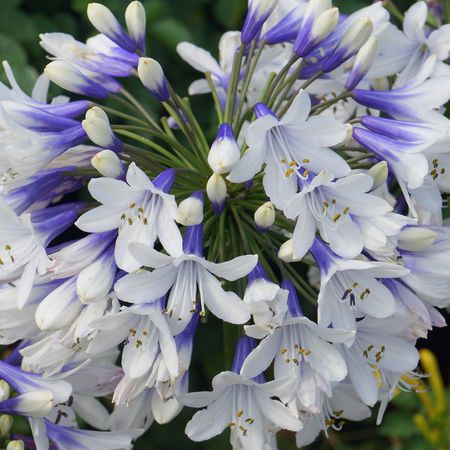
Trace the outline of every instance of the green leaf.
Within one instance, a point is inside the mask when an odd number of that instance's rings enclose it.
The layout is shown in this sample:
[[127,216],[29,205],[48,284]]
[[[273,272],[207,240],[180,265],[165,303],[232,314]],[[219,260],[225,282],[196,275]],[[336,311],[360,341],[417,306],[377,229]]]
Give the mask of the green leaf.
[[22,0],[2,0],[1,5],[2,11],[4,12],[5,10],[14,9],[18,7],[22,2]]
[[243,18],[247,9],[247,2],[243,2],[242,0],[220,0],[217,4],[214,9],[215,17],[225,28],[230,29],[239,29],[243,22]]
[[161,20],[151,26],[150,33],[159,41],[163,44],[171,48],[175,48],[178,43],[182,41],[192,41],[193,37],[191,33],[184,23],[177,19],[173,18],[168,18]]
[[37,38],[37,30],[33,22],[29,16],[17,10],[8,10],[4,11],[2,10],[0,17],[0,29],[2,33],[20,42],[34,42]]
[[380,428],[380,434],[385,436],[396,437],[396,438],[400,437],[409,438],[420,434],[418,430],[413,423],[411,419],[411,415],[402,411],[391,411],[385,418],[383,425]]
[[27,56],[25,51],[20,44],[10,37],[0,33],[0,61],[7,60],[11,65],[16,66],[22,66],[26,64],[27,60]]

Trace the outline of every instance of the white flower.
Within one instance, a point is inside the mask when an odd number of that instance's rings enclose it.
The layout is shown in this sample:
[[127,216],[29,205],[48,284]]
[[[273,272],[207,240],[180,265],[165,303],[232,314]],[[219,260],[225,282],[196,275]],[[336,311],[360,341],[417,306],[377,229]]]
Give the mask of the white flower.
[[321,285],[318,300],[318,315],[319,325],[326,327],[331,323],[335,328],[355,330],[356,318],[367,315],[377,318],[387,318],[395,312],[395,300],[390,291],[376,278],[398,278],[406,275],[410,272],[400,265],[374,261],[343,259],[332,252],[324,242],[316,238],[311,251],[321,271]]
[[206,306],[216,317],[231,323],[241,324],[246,322],[250,317],[243,302],[234,292],[225,292],[215,275],[232,282],[246,275],[257,264],[257,255],[240,256],[224,263],[215,263],[207,261],[202,255],[202,236],[201,225],[196,225],[188,228],[188,233],[184,240],[184,253],[179,250],[167,255],[158,252],[143,244],[131,244],[130,248],[141,264],[155,269],[151,272],[145,271],[127,275],[116,283],[115,289],[120,299],[134,303],[143,303],[155,301],[170,291],[166,308],[168,320],[173,334],[178,334],[186,327],[197,307],[197,294],[199,292],[202,315]]
[[343,257],[352,258],[360,254],[363,248],[363,238],[358,223],[358,217],[369,218],[381,216],[392,210],[391,206],[381,198],[367,193],[373,187],[373,178],[365,174],[355,174],[333,181],[333,175],[327,171],[323,171],[314,177],[308,174],[301,182],[302,186],[301,192],[291,199],[284,210],[286,217],[297,220],[293,236],[294,253],[299,259],[305,255],[314,241],[316,230],[318,228],[323,239],[330,243],[331,250]]
[[184,405],[198,408],[207,406],[204,410],[197,412],[186,426],[186,433],[189,438],[197,442],[206,440],[219,434],[226,428],[230,427],[233,439],[238,440],[245,450],[261,450],[264,446],[264,431],[267,427],[267,421],[274,426],[293,431],[298,431],[302,426],[300,420],[281,402],[272,398],[286,395],[292,389],[295,379],[291,378],[284,378],[279,380],[261,384],[251,381],[233,372],[221,372],[212,381],[213,391],[192,393],[178,397]]
[[170,169],[162,173],[153,182],[133,163],[129,166],[126,178],[126,182],[109,178],[99,178],[91,180],[88,187],[91,194],[95,199],[102,203],[102,205],[82,215],[75,224],[82,230],[96,233],[119,228],[119,234],[116,242],[115,257],[118,267],[131,272],[140,267],[139,263],[133,258],[128,249],[129,242],[139,242],[144,243],[152,247],[157,238],[168,251],[181,248],[181,236],[175,222],[177,207],[174,197],[166,193],[173,182],[174,172]]
[[[350,170],[345,161],[336,153],[328,147],[341,143],[346,138],[346,130],[345,126],[330,118],[314,116],[307,120],[311,107],[310,99],[307,93],[302,91],[297,96],[287,112],[282,119],[277,119],[266,106],[259,104],[259,118],[251,124],[247,132],[246,142],[249,148],[240,161],[236,164],[227,178],[234,183],[239,183],[249,180],[261,170],[262,164],[266,164],[264,180],[264,187],[272,202],[278,208],[283,209],[292,197],[297,193],[298,175],[301,168],[318,172],[323,169],[328,169],[337,177],[346,175]],[[321,132],[325,128],[327,133]]]

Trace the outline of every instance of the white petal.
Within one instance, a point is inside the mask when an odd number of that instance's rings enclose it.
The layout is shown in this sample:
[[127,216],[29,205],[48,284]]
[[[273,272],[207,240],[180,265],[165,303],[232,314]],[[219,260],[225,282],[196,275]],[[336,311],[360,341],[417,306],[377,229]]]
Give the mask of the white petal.
[[119,298],[132,303],[143,303],[155,301],[165,295],[171,287],[175,281],[177,273],[177,269],[172,266],[167,266],[162,268],[156,269],[152,272],[144,271],[137,273],[129,274],[122,278],[115,284],[114,288]]
[[227,322],[235,324],[242,324],[246,322],[250,319],[250,315],[241,299],[234,292],[225,292],[220,283],[215,277],[205,270],[199,269],[199,285],[201,298],[210,311],[218,318]]
[[230,281],[234,281],[245,276],[256,266],[258,259],[258,255],[244,255],[233,258],[232,260],[221,263],[215,263],[204,260],[201,260],[202,266],[219,277]]

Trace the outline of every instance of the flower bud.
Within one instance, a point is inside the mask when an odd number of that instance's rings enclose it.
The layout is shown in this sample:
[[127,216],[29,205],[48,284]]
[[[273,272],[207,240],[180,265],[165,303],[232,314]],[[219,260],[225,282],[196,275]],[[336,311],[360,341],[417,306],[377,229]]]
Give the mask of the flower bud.
[[209,179],[207,183],[206,188],[207,195],[212,205],[213,210],[217,215],[221,214],[224,208],[227,191],[226,183],[225,182],[221,175],[214,173]]
[[85,118],[82,122],[82,125],[90,140],[97,145],[104,148],[110,148],[119,151],[122,149],[122,143],[115,135],[111,128],[109,120],[105,112],[101,108],[94,106],[87,111]]
[[374,182],[372,189],[373,190],[377,189],[385,183],[387,179],[389,171],[387,162],[385,161],[380,161],[380,162],[371,167],[368,171],[368,174],[373,178]]
[[13,408],[17,413],[33,417],[43,417],[49,414],[49,412],[53,409],[54,403],[53,404],[54,397],[53,392],[48,390],[36,390],[34,391],[26,392],[15,397],[7,401],[14,405]]
[[187,226],[191,226],[200,224],[203,220],[203,194],[201,191],[197,191],[190,196],[186,199],[180,202],[177,212],[176,221],[182,225]]
[[294,254],[293,241],[294,240],[290,239],[289,240],[283,243],[280,248],[278,252],[278,257],[283,261],[289,263],[301,260],[301,258],[296,258]]
[[258,36],[265,22],[278,4],[278,0],[251,0],[250,3],[241,35],[241,42],[245,44],[249,43]]
[[51,61],[45,68],[44,72],[50,80],[62,88],[74,93],[95,98],[105,98],[109,95],[109,91],[104,87],[98,83],[90,79],[69,63],[61,60]]
[[151,58],[142,57],[139,59],[138,70],[138,74],[141,81],[146,88],[159,100],[163,102],[167,101],[170,97],[169,91],[164,73],[159,63],[155,60]]
[[124,177],[126,170],[116,153],[110,150],[103,150],[95,155],[91,160],[91,164],[99,173],[105,177],[119,179]]
[[4,380],[0,380],[0,401],[2,401],[8,399],[10,396],[10,387],[8,383]]
[[111,248],[106,251],[98,258],[93,262],[84,268],[78,275],[77,280],[76,289],[81,302],[85,304],[93,303],[100,300],[103,300],[112,289],[113,284],[117,269],[114,257],[114,249]]
[[325,11],[318,17],[314,23],[311,33],[311,37],[316,44],[323,40],[334,30],[338,23],[339,19],[339,12],[338,8],[334,7]]
[[132,1],[128,6],[125,12],[125,19],[128,31],[130,36],[134,42],[137,48],[143,52],[145,51],[145,44],[146,22],[146,14],[145,9],[141,2],[137,1]]
[[76,277],[72,277],[54,290],[44,298],[37,308],[35,314],[35,319],[36,323],[41,330],[55,330],[60,329],[73,322],[80,312],[83,306],[78,297],[76,290]]
[[409,251],[419,251],[424,250],[431,246],[438,236],[436,232],[428,228],[424,227],[411,226],[407,226],[400,232],[398,240],[398,248],[402,250]]
[[359,51],[360,48],[367,42],[373,31],[373,24],[369,17],[365,17],[354,21],[349,27],[334,51],[321,67],[324,72],[330,72],[346,61]]
[[255,211],[254,216],[254,220],[259,231],[263,231],[268,229],[274,224],[275,220],[275,209],[272,202],[268,201],[261,206]]
[[353,67],[347,79],[345,86],[347,90],[353,90],[366,75],[372,66],[374,62],[377,53],[378,47],[378,39],[373,34],[361,48],[357,54],[354,62]]
[[215,140],[211,147],[208,157],[208,163],[213,171],[218,174],[223,174],[229,172],[240,159],[240,150],[235,138],[231,125],[225,123],[221,125],[218,132]]
[[120,47],[130,52],[134,52],[136,48],[133,42],[119,23],[112,12],[104,5],[97,3],[89,3],[87,9],[88,18],[91,23],[99,32],[103,34]]
[[335,15],[339,16],[337,8],[331,8],[331,0],[310,0],[307,5],[302,21],[301,25],[294,44],[294,51],[299,57],[304,57],[322,40],[331,32],[336,25],[332,26],[335,20]]
[[5,437],[9,436],[11,430],[14,422],[13,417],[9,415],[5,414],[0,417],[0,435],[1,437]]
[[14,440],[9,442],[6,448],[6,450],[25,450],[24,443],[22,440]]

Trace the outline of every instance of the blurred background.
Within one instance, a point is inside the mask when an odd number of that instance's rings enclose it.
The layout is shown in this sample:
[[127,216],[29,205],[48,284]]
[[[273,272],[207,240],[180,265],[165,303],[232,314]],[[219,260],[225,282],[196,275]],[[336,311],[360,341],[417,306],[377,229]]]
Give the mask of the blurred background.
[[[321,438],[307,450],[377,450],[381,448],[393,450],[450,450],[450,423],[447,402],[450,398],[448,388],[450,335],[446,328],[432,332],[429,340],[419,344],[430,349],[422,351],[422,371],[434,373],[419,386],[414,386],[420,393],[399,393],[388,410],[382,426],[376,427],[374,418],[362,423],[345,425],[341,433],[330,432],[329,439]],[[242,24],[247,4],[247,0],[141,0],[146,7],[148,32],[147,54],[161,62],[166,74],[180,94],[185,95],[189,84],[199,76],[176,55],[175,48],[179,41],[190,41],[216,54],[218,41],[222,33],[228,30],[238,30]],[[95,33],[87,19],[85,11],[89,0],[0,0],[0,60],[8,60],[13,68],[19,83],[26,91],[30,91],[35,80],[47,62],[45,52],[39,47],[39,33],[60,31],[71,34],[77,39],[83,41]],[[220,371],[229,369],[223,357],[221,324],[211,321],[205,326],[201,327],[196,339],[191,375],[191,389],[209,389],[211,378]],[[184,436],[184,426],[195,411],[186,408],[171,424],[163,426],[154,424],[146,435],[136,444],[136,450],[229,450],[228,436],[226,432],[221,436],[205,443],[192,443]],[[212,116],[212,105],[208,97],[198,96],[193,100],[194,109],[213,132],[215,125],[207,119]],[[336,0],[335,3],[345,14],[372,3],[364,0]],[[102,0],[118,17],[122,17],[129,0]],[[281,450],[295,449],[294,437],[288,433],[280,436],[279,445]],[[403,12],[414,2],[406,0],[397,0],[396,4]],[[157,110],[158,105],[147,95],[143,101],[151,109]],[[131,83],[128,88],[138,95],[143,92],[137,83]],[[5,81],[5,76],[1,73],[0,80]],[[54,93],[59,91],[53,87]]]

